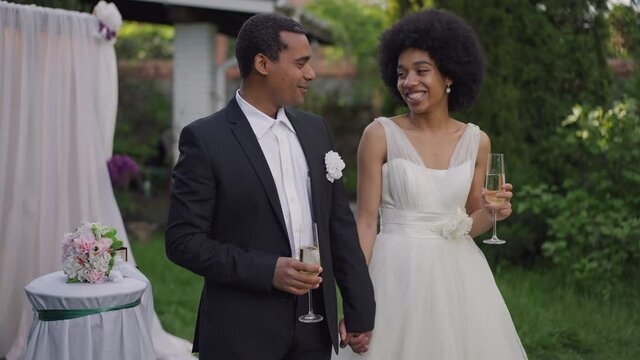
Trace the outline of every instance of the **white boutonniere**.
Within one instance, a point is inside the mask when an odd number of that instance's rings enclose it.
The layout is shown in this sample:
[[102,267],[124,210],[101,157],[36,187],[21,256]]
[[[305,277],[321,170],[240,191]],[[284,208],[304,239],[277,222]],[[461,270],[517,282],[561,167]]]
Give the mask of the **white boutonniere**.
[[451,240],[461,240],[468,236],[472,226],[473,220],[462,208],[458,207],[455,214],[444,221],[436,225],[433,230],[441,234],[445,238]]
[[326,176],[329,181],[333,183],[335,179],[336,180],[342,178],[342,170],[346,167],[344,162],[338,153],[333,151],[330,151],[325,154],[325,165],[327,173]]

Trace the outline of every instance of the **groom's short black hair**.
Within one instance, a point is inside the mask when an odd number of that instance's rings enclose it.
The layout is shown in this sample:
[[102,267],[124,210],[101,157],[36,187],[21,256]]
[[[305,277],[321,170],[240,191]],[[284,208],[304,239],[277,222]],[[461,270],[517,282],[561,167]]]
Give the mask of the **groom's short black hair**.
[[452,79],[451,92],[448,96],[449,111],[453,111],[467,107],[472,104],[479,92],[483,80],[485,59],[480,43],[473,29],[460,17],[449,11],[431,9],[408,15],[382,34],[378,51],[378,64],[382,79],[393,96],[404,103],[397,87],[397,69],[399,56],[407,49],[415,49],[426,51],[435,62],[438,69],[442,75]]
[[277,61],[281,51],[287,48],[287,44],[282,42],[280,35],[283,31],[301,34],[307,34],[306,30],[296,21],[287,17],[275,14],[260,14],[251,17],[244,23],[239,32],[236,42],[236,47],[235,51],[241,77],[244,79],[250,74],[253,68],[254,59],[257,54],[263,54],[272,60]]

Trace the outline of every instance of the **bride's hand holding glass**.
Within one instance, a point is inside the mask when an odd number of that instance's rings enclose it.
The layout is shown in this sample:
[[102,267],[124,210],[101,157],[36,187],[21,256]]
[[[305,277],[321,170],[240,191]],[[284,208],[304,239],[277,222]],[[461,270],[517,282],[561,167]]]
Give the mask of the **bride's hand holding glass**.
[[499,153],[490,153],[487,158],[487,163],[485,181],[483,192],[484,208],[487,212],[493,215],[493,237],[482,241],[487,244],[504,244],[505,241],[497,237],[497,221],[502,220],[512,214],[510,201],[512,197],[512,185],[505,182],[505,176],[504,155]]
[[506,243],[503,239],[498,238],[497,233],[497,221],[503,220],[510,216],[512,212],[511,205],[512,192],[513,186],[508,183],[504,183],[501,188],[501,190],[489,190],[485,187],[482,192],[484,209],[490,216],[491,220],[493,223],[493,236],[489,239],[483,240],[484,243],[489,244],[498,245]]
[[[506,219],[512,214],[511,200],[513,196],[513,186],[509,183],[505,183],[503,186],[501,191],[489,194],[487,190],[483,188],[482,192],[483,200],[483,206],[484,208],[490,216],[490,217],[493,222],[493,214],[496,213],[496,220],[499,221]],[[488,202],[487,197],[491,197],[493,202]]]

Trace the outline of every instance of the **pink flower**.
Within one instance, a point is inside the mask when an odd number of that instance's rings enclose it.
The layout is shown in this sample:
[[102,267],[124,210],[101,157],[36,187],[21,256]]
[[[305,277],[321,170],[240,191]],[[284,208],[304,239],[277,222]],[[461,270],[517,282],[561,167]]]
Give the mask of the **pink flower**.
[[87,280],[92,283],[103,283],[105,280],[105,275],[102,271],[95,269],[93,269],[88,272],[87,276]]
[[88,254],[93,248],[96,244],[96,243],[95,239],[88,237],[82,237],[74,240],[74,245],[75,251],[79,254]]
[[97,243],[98,253],[102,253],[107,252],[110,248],[113,242],[112,239],[108,238],[101,238],[101,239],[97,241]]

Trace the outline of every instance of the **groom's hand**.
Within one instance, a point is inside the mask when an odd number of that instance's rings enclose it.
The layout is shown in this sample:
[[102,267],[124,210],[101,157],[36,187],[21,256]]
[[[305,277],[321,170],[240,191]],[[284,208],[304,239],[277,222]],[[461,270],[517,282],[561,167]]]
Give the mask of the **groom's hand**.
[[371,332],[367,332],[365,333],[353,334],[349,343],[351,347],[353,352],[357,353],[362,355],[368,351],[368,347],[371,335]]
[[317,275],[322,272],[322,268],[318,265],[309,264],[303,263],[293,258],[283,257],[279,257],[277,261],[273,279],[273,286],[277,289],[296,295],[304,295],[311,289],[316,289],[323,280]]
[[363,354],[368,351],[368,347],[371,335],[371,332],[359,333],[347,333],[346,326],[344,320],[341,320],[339,324],[340,346],[341,348],[345,348],[347,345],[351,346],[353,352],[360,354]]

